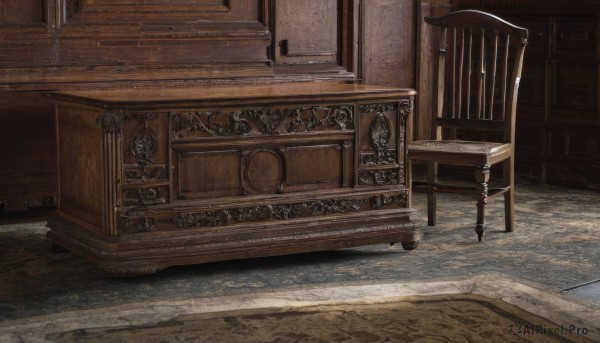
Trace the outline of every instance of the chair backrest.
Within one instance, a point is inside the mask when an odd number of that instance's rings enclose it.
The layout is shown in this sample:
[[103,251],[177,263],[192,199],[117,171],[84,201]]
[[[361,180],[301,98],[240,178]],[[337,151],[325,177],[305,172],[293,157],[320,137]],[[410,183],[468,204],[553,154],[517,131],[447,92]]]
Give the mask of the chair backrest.
[[514,142],[514,134],[517,98],[525,47],[527,43],[528,33],[527,29],[516,26],[488,13],[472,10],[462,10],[438,17],[426,17],[425,22],[441,28],[437,66],[435,104],[436,117],[432,119],[437,140],[450,133],[455,139],[457,135],[466,134],[470,140],[487,139],[489,135],[504,142]]

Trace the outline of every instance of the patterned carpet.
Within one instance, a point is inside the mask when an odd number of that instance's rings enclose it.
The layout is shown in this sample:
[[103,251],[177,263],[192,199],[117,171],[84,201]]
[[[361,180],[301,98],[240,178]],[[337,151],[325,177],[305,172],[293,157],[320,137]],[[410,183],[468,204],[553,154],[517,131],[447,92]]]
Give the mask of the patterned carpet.
[[514,341],[522,341],[522,336],[517,335],[519,330],[532,342],[562,342],[560,336],[523,333],[526,329],[517,323],[534,323],[547,329],[555,327],[551,322],[499,301],[477,296],[433,296],[420,299],[416,298],[382,304],[328,305],[292,308],[241,310],[226,312],[181,315],[167,321],[152,325],[99,328],[67,331],[46,336],[48,340],[64,342],[160,342],[169,341],[204,342],[350,342],[423,342],[439,340],[458,342],[467,338],[475,342],[507,342],[506,337],[497,334],[499,328],[514,332]]
[[[596,312],[600,307],[600,299],[584,299],[576,292],[559,292],[591,281],[600,280],[600,193],[596,192],[520,182],[516,195],[516,230],[512,233],[503,232],[503,208],[501,199],[492,201],[488,207],[488,231],[479,244],[474,229],[475,207],[471,199],[443,194],[439,203],[438,227],[424,227],[424,238],[417,249],[408,252],[397,246],[378,245],[326,252],[168,268],[160,273],[142,278],[118,280],[105,278],[95,266],[69,253],[57,254],[47,250],[45,218],[16,219],[3,217],[0,227],[0,332],[8,330],[16,341],[27,336],[18,332],[33,323],[81,312],[109,313],[119,306],[130,306],[143,312],[144,304],[242,296],[301,289],[352,285],[356,283],[375,285],[391,283],[416,282],[423,286],[441,280],[468,280],[487,275],[494,275],[533,284],[547,292]],[[144,327],[123,328],[123,323],[105,328],[101,324],[90,325],[88,321],[61,331],[36,327],[40,336],[57,341],[83,341],[106,338],[106,329],[116,336],[135,332],[148,341],[153,341],[153,327],[160,327],[159,332],[177,332],[176,327],[188,332],[199,323],[209,319],[221,323],[230,321],[232,333],[235,327],[251,327],[255,318],[282,318],[282,327],[296,323],[326,323],[309,309],[296,310],[281,316],[282,307],[275,307],[257,314],[250,308],[242,314],[197,313],[192,309],[182,317],[170,312],[167,320],[160,318],[143,322]],[[255,342],[320,341],[315,338],[260,336]],[[561,336],[556,338],[568,341],[598,336],[599,328],[591,325],[587,336]],[[413,201],[425,221],[425,196],[416,193]],[[318,315],[337,317],[345,311],[335,306]],[[322,341],[361,341],[348,338],[341,333],[335,338],[322,335]],[[415,320],[414,325],[421,326],[417,319],[423,314],[407,315],[397,320]],[[357,318],[371,310],[354,310],[350,317]],[[569,325],[579,318],[566,319],[556,325]],[[393,307],[384,306],[393,318],[398,316]],[[497,290],[498,294],[511,294],[509,285],[505,291]],[[309,317],[295,318],[297,310]],[[508,328],[502,323],[502,332],[509,335]],[[385,341],[380,335],[371,341]],[[521,307],[516,298],[510,302]],[[582,310],[581,316],[588,316],[587,310]],[[481,305],[488,309],[498,305]],[[183,340],[192,337],[185,335],[178,338]],[[175,335],[165,341],[176,341]],[[250,322],[237,322],[242,317]],[[481,301],[493,303],[493,298]],[[473,293],[474,286],[465,293]]]

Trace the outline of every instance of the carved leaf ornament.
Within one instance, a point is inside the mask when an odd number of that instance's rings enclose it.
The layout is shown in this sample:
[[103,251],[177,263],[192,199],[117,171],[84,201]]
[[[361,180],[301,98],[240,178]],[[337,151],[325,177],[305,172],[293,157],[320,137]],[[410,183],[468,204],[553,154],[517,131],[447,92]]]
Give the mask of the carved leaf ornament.
[[[297,218],[304,218],[351,212],[365,211],[364,205],[369,206],[373,209],[380,209],[389,206],[405,206],[407,199],[406,193],[392,195],[378,195],[363,199],[334,199],[296,203],[279,204],[237,208],[219,209],[221,210],[179,213],[169,217],[159,219],[151,217],[144,217],[135,219],[123,217],[120,224],[122,229],[130,232],[156,230],[155,224],[171,224],[180,229],[196,227],[204,227],[225,226],[240,223],[267,220],[287,220]],[[158,197],[147,200],[160,200]],[[135,215],[135,211],[128,214]]]
[[198,137],[203,135],[212,136],[235,136],[253,134],[273,134],[303,132],[309,132],[313,130],[336,128],[341,131],[353,125],[353,114],[351,106],[342,105],[340,106],[314,106],[277,109],[268,108],[257,110],[236,110],[228,112],[223,111],[213,112],[209,111],[176,113],[172,113],[172,137],[178,140],[189,136]]

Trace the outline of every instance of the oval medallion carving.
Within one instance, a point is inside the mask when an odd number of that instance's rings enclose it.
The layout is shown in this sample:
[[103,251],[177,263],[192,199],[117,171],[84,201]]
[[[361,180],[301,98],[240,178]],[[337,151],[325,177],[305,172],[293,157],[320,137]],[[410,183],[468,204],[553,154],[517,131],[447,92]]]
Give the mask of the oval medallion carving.
[[157,137],[153,130],[149,127],[147,123],[139,125],[135,130],[132,135],[131,148],[133,154],[137,159],[139,165],[146,165],[153,162],[153,156],[157,148]]
[[391,135],[391,128],[392,126],[387,117],[382,113],[378,113],[371,123],[370,130],[370,134],[371,142],[374,148],[377,150],[387,149]]
[[263,149],[254,152],[248,157],[244,173],[245,181],[251,193],[276,193],[280,188],[283,177],[283,162],[281,157],[275,150]]

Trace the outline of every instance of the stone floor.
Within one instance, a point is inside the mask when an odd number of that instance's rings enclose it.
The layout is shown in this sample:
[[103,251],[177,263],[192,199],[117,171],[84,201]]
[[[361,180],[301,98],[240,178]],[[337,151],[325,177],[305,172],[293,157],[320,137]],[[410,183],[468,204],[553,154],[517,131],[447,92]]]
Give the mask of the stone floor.
[[[119,305],[143,308],[144,304],[160,302],[168,304],[197,298],[240,297],[317,288],[337,289],[357,284],[380,285],[413,283],[424,289],[430,284],[455,280],[470,283],[469,290],[478,289],[473,280],[496,280],[509,286],[494,291],[501,298],[511,298],[514,304],[519,298],[510,297],[511,285],[530,284],[556,297],[558,303],[571,302],[587,309],[581,313],[600,313],[600,192],[519,182],[516,194],[516,232],[504,233],[503,206],[499,198],[488,204],[488,230],[482,242],[478,242],[474,229],[475,207],[472,200],[454,195],[442,195],[439,203],[437,227],[424,227],[424,237],[417,249],[405,252],[400,246],[378,245],[333,251],[169,268],[158,274],[134,279],[115,280],[104,277],[96,267],[69,253],[57,254],[48,251],[45,239],[45,218],[2,218],[0,229],[0,328],[16,327],[36,318],[56,318],[61,314],[108,309]],[[413,201],[425,224],[425,196],[416,193]]]

